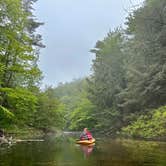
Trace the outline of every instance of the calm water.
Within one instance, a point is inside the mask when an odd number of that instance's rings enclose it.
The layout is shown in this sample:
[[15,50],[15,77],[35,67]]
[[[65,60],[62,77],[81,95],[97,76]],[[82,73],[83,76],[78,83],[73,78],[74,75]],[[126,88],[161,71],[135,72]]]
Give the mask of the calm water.
[[57,138],[51,137],[43,142],[21,142],[7,148],[0,148],[0,166],[166,166],[166,143],[158,142],[149,142],[141,141],[125,140],[115,139],[117,140],[105,139],[98,139],[95,145],[87,147],[88,146],[79,146],[74,143],[75,138],[68,136],[69,137],[65,137]]

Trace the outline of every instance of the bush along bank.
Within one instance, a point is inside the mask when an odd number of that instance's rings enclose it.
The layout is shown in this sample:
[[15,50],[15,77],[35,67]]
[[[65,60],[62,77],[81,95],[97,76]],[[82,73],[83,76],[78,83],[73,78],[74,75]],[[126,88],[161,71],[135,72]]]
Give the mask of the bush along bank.
[[154,110],[145,115],[142,115],[138,117],[136,121],[132,122],[131,124],[126,127],[122,128],[122,135],[131,137],[136,138],[140,138],[154,140],[161,140],[166,141],[166,106],[162,106],[157,109]]

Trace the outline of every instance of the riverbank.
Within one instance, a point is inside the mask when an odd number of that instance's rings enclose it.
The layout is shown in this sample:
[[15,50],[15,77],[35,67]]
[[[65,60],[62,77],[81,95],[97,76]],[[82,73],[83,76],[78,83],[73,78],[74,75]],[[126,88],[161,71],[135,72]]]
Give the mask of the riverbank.
[[3,129],[4,131],[4,136],[0,137],[0,146],[5,145],[9,145],[9,146],[18,142],[22,142],[23,141],[35,139],[39,140],[40,137],[41,139],[44,135],[45,134],[41,131],[33,128],[27,128],[27,127],[22,128],[12,127],[14,128]]
[[18,128],[14,127],[16,128],[4,129],[5,130],[4,132],[6,137],[8,137],[12,136],[14,138],[19,139],[17,138],[21,139],[34,138],[41,137],[45,134],[42,130],[38,130],[34,128],[30,128],[26,127],[22,128]]
[[138,141],[136,140],[141,141],[149,141],[162,142],[166,142],[166,137],[165,136],[161,137],[151,137],[147,138],[139,136],[135,136],[125,135],[119,135],[112,137],[114,138],[127,139],[131,140],[129,139],[134,140]]
[[32,142],[34,141],[37,142],[46,140],[44,139],[51,136],[49,135],[53,135],[57,137],[61,135],[62,133],[63,132],[58,130],[54,131],[44,132],[45,131],[34,128],[27,127],[19,128],[16,126],[15,126],[11,128],[3,129],[4,131],[4,136],[0,141],[0,145],[7,144],[5,145],[10,145],[20,142]]
[[[17,140],[32,139],[38,139],[46,137],[50,135],[56,135],[56,137],[63,135],[71,135],[77,137],[80,135],[81,131],[78,132],[74,131],[66,131],[54,130],[47,132],[42,131],[44,130],[35,129],[37,128],[27,127],[19,128],[15,126],[14,127],[6,129],[4,129],[5,134],[6,138],[13,137],[13,139]],[[126,139],[138,140],[149,141],[159,141],[166,142],[166,136],[150,137],[146,137],[135,135],[130,135],[127,133],[122,132],[124,133],[120,133],[113,135],[107,135],[103,137],[110,138],[117,139],[115,138]],[[100,132],[92,132],[94,137],[96,138],[101,136]]]
[[35,139],[39,139],[51,136],[52,135],[53,135],[57,137],[61,136],[63,133],[63,131],[57,129],[53,129],[51,130],[45,131],[38,129],[30,127],[28,127],[18,128],[17,126],[13,126],[15,127],[9,128],[4,129],[4,134],[6,138],[10,138],[11,136],[14,140],[18,140],[22,139],[20,140]]

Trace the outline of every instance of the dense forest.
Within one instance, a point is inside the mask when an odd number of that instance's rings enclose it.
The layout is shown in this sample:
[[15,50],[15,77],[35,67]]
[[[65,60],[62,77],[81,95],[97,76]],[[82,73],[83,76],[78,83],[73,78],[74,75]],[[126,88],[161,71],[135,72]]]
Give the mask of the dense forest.
[[62,83],[55,87],[47,87],[43,90],[40,89],[40,84],[42,80],[42,73],[37,64],[40,52],[40,48],[44,47],[41,35],[36,33],[36,29],[44,23],[37,22],[33,14],[33,3],[37,0],[0,0],[0,17],[1,21],[0,28],[1,39],[0,44],[0,126],[9,131],[24,129],[35,129],[44,131],[69,130],[81,131],[83,127],[87,127],[94,131],[110,135],[120,134],[126,136],[131,136],[143,138],[166,138],[166,0],[146,0],[143,5],[130,13],[126,19],[125,28],[120,27],[114,30],[109,32],[103,40],[97,41],[95,47],[89,51],[95,55],[92,66],[93,73],[86,78],[74,80],[69,83]]

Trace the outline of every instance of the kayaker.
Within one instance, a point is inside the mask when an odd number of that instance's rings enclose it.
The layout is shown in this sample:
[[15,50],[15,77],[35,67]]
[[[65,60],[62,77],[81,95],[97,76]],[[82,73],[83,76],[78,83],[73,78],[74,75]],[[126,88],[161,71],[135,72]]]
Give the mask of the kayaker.
[[93,139],[92,134],[91,135],[90,130],[89,132],[87,128],[84,128],[84,129],[80,136],[80,140],[89,140]]

